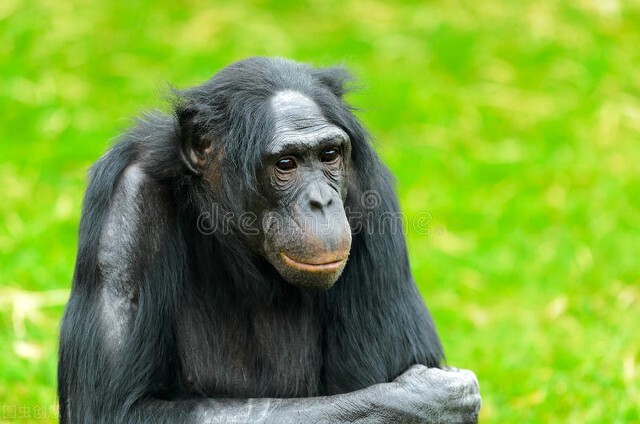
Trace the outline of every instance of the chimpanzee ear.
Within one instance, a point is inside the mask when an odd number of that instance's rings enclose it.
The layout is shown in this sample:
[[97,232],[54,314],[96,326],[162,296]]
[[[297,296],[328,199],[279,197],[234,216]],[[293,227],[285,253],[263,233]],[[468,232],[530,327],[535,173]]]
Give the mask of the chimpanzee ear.
[[328,88],[338,97],[342,98],[344,94],[350,91],[349,85],[354,79],[348,71],[341,67],[333,67],[329,68],[321,68],[312,70],[314,76],[324,85]]
[[185,105],[177,108],[176,113],[179,125],[180,147],[181,158],[188,170],[197,175],[201,175],[207,163],[212,147],[212,142],[208,133],[207,125],[203,122],[202,117],[207,116],[206,107],[195,105]]

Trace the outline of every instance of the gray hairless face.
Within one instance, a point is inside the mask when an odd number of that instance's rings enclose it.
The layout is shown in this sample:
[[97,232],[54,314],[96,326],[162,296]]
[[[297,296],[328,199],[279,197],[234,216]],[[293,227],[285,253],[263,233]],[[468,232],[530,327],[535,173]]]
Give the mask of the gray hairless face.
[[328,289],[336,282],[345,267],[351,246],[351,233],[343,203],[347,193],[347,176],[351,147],[349,138],[343,130],[328,122],[318,107],[312,100],[298,92],[288,90],[276,93],[270,105],[275,116],[275,130],[273,139],[268,146],[263,165],[259,172],[261,181],[265,181],[261,189],[268,203],[259,220],[263,225],[258,248],[285,280],[292,284],[320,289]]

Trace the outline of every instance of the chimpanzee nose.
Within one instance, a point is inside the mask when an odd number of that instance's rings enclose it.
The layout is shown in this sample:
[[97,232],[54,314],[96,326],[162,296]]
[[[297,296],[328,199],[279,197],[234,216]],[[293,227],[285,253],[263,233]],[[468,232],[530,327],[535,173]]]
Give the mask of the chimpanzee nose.
[[333,193],[332,189],[325,184],[322,184],[318,182],[315,182],[310,185],[308,193],[309,204],[312,211],[323,211],[329,206],[333,203]]

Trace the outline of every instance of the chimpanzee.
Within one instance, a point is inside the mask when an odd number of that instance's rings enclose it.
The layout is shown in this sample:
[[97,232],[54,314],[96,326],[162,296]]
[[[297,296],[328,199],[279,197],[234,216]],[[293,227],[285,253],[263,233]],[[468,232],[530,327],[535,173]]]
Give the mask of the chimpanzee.
[[126,422],[172,423],[239,422],[476,422],[481,401],[475,374],[443,367],[443,352],[435,327],[412,278],[392,177],[373,150],[368,135],[343,99],[351,78],[342,68],[315,68],[285,59],[256,57],[232,64],[198,87],[174,92],[171,115],[156,112],[145,115],[92,167],[83,207],[73,285],[61,328],[58,379],[61,422],[99,423]]

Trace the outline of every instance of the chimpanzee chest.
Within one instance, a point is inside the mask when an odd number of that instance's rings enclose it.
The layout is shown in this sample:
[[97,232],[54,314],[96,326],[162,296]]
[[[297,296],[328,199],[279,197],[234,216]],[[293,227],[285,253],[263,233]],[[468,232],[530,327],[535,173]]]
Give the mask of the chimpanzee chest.
[[319,322],[313,314],[311,306],[291,305],[281,306],[263,306],[224,312],[203,308],[194,308],[180,314],[176,322],[177,347],[181,366],[180,383],[184,391],[211,397],[305,397],[320,395],[320,374],[322,363],[321,332]]

